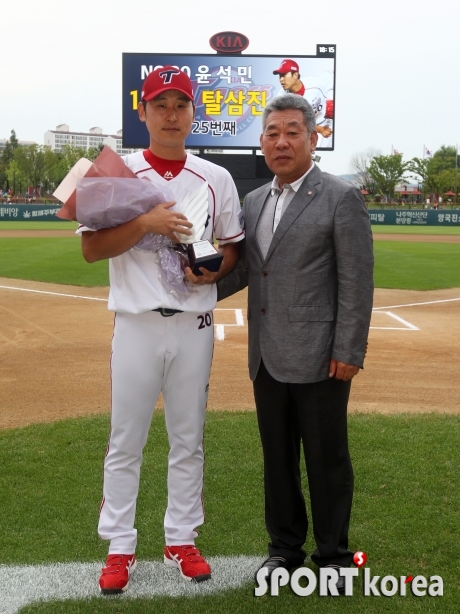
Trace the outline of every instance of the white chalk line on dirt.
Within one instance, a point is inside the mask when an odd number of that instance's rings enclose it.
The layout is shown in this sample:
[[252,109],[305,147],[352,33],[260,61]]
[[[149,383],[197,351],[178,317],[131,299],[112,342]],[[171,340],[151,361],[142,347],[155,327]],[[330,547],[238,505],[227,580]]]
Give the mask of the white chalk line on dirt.
[[103,301],[107,302],[107,299],[94,297],[90,297],[70,294],[69,294],[31,289],[30,289],[0,285],[0,289],[5,289],[12,290],[28,292],[47,295],[66,297],[81,299],[99,301]]
[[244,326],[244,320],[243,313],[242,309],[224,308],[215,308],[213,312],[230,311],[234,312],[235,318],[235,324],[227,324],[229,323],[221,324],[215,324],[215,338],[220,341],[223,341],[225,338],[225,327],[229,326],[233,327],[237,326],[238,327]]
[[403,327],[392,327],[374,326],[370,326],[371,329],[390,330],[412,330],[419,331],[420,329],[399,316],[389,311],[383,311],[381,310],[375,313],[388,315],[390,317],[403,324]]
[[0,614],[15,614],[22,608],[31,603],[39,602],[87,599],[97,596],[104,600],[114,599],[153,598],[157,596],[184,597],[193,597],[213,594],[237,588],[252,582],[254,574],[262,562],[264,558],[252,556],[237,556],[233,557],[208,557],[212,570],[212,579],[203,583],[193,584],[184,580],[177,569],[168,568],[161,562],[138,561],[136,570],[132,575],[126,594],[114,597],[105,597],[100,595],[98,581],[102,566],[101,562],[83,563],[58,563],[46,565],[12,566],[0,564]]
[[[0,289],[14,290],[17,291],[30,292],[38,294],[80,299],[107,302],[109,299],[92,297],[47,291],[0,285]],[[242,309],[228,309],[218,308],[213,311],[233,311],[235,314],[235,324],[215,324],[215,338],[220,341],[225,340],[225,327],[230,326],[244,326],[244,319]]]
[[[406,307],[430,305],[459,301],[460,298],[453,298],[451,299],[444,299],[414,303],[394,305],[388,306],[374,307],[373,311],[385,313],[404,324],[404,327],[383,327],[371,326],[370,328],[376,330],[420,330],[420,329],[386,310]],[[47,291],[30,289],[0,285],[0,289],[12,290],[30,292],[40,294],[80,299],[107,302],[107,299],[77,295]],[[215,338],[220,341],[225,340],[225,326],[244,326],[244,319],[242,309],[226,309],[218,308],[214,311],[234,311],[236,322],[235,324],[215,324]]]
[[[0,289],[5,289],[29,292],[58,296],[100,301],[107,301],[107,299],[77,295],[46,291],[40,290],[30,289],[0,285]],[[460,296],[459,298],[445,299],[430,301],[405,304],[392,305],[388,306],[375,307],[372,309],[376,311],[381,310],[415,306],[452,302],[456,301],[460,301]],[[243,320],[238,321],[238,316],[237,318],[237,326],[245,325],[244,324]],[[241,312],[240,318],[242,318],[242,313],[241,310],[233,310]],[[225,309],[217,309],[222,311]]]
[[403,304],[387,306],[375,307],[372,309],[375,311],[382,310],[399,308],[406,307],[419,306],[428,305],[458,301],[460,301],[460,298],[454,298],[450,299],[446,299],[430,301],[413,303],[407,304]]

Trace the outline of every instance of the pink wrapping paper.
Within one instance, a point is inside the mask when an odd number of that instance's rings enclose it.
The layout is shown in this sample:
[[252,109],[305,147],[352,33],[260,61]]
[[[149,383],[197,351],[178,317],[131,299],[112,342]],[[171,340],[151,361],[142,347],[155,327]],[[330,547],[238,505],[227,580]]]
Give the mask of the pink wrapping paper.
[[[88,171],[84,177],[114,177],[137,178],[135,174],[128,168],[121,158],[110,148],[105,146],[100,155],[96,158]],[[76,185],[74,190],[56,216],[62,219],[77,221],[76,210]]]

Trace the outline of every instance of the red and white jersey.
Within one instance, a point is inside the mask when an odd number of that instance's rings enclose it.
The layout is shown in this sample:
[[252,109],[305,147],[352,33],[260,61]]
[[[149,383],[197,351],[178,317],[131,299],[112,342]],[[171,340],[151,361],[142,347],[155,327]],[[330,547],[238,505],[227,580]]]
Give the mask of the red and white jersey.
[[[318,76],[312,76],[310,75],[301,77],[302,84],[302,88],[296,93],[306,99],[312,107],[314,112],[317,126],[331,126],[332,122],[325,117],[327,100],[334,99],[334,76],[333,71],[327,71]],[[326,145],[328,142],[320,133],[318,137],[317,147]],[[276,95],[284,95],[290,92],[283,89]]]
[[[196,192],[207,180],[208,184],[208,222],[202,238],[211,241],[215,238],[220,245],[241,241],[244,237],[238,216],[241,209],[238,194],[232,178],[227,170],[210,162],[188,154],[184,166],[177,175],[172,171],[161,169],[162,176],[152,166],[155,162],[154,156],[147,150],[123,156],[126,165],[140,178],[145,177],[160,187],[168,187],[179,199],[181,194]],[[113,311],[122,313],[141,314],[161,307],[201,313],[214,309],[217,298],[217,290],[215,285],[194,286],[191,292],[185,299],[179,300],[174,293],[168,291],[161,281],[157,253],[143,251],[135,246],[122,255],[109,259],[110,289],[108,308]],[[82,227],[76,232],[80,234],[89,228]]]

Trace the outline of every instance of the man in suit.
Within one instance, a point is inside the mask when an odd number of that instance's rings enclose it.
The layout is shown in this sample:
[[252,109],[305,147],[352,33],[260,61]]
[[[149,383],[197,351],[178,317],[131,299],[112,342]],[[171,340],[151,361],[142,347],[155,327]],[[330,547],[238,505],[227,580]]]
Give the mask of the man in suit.
[[[306,555],[303,549],[308,523],[300,476],[300,443],[304,450],[310,495],[314,535],[317,547],[310,559],[320,567],[350,567],[354,554],[348,547],[348,533],[353,491],[353,472],[348,448],[347,409],[351,380],[363,366],[373,299],[373,268],[372,237],[369,219],[362,195],[350,184],[320,170],[311,159],[317,140],[314,110],[302,97],[290,94],[271,100],[263,112],[263,131],[260,142],[268,166],[275,175],[273,182],[247,195],[243,207],[246,241],[236,268],[218,283],[218,298],[222,299],[248,286],[249,370],[253,385],[264,460],[265,518],[270,540],[269,557],[263,564],[269,576],[278,566],[290,569],[302,565]],[[201,280],[186,271],[191,282],[205,283],[208,275],[204,269]],[[336,587],[343,593],[345,578],[340,575]]]

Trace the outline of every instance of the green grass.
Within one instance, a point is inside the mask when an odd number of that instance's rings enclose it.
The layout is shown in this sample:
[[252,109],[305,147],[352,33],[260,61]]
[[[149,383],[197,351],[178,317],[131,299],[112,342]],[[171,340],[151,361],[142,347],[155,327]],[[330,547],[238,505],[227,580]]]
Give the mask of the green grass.
[[[439,415],[399,416],[358,415],[350,417],[350,444],[356,479],[354,504],[350,534],[350,548],[366,550],[372,575],[442,575],[444,582],[444,597],[364,598],[357,581],[353,598],[319,598],[316,593],[307,598],[295,597],[287,587],[281,589],[279,598],[254,598],[252,584],[221,595],[193,598],[163,598],[130,600],[117,598],[35,604],[21,610],[22,614],[102,614],[116,612],[143,614],[147,612],[180,613],[253,612],[287,614],[294,612],[457,612],[460,608],[459,518],[460,492],[458,488],[460,416]],[[103,415],[0,432],[1,490],[0,561],[9,564],[27,564],[57,561],[91,561],[104,559],[107,546],[96,537],[96,526],[101,490],[101,469],[109,427],[109,416]],[[206,428],[205,504],[207,521],[200,530],[199,547],[208,555],[265,554],[267,540],[263,522],[262,462],[255,413],[219,413],[209,412]],[[143,464],[136,525],[139,532],[138,554],[141,559],[160,560],[163,540],[162,522],[166,500],[166,466],[167,444],[163,413],[154,416]],[[305,547],[309,553],[314,548],[311,531]]]
[[78,222],[60,221],[17,221],[0,221],[0,230],[76,230],[78,226]]
[[419,243],[375,241],[374,246],[375,263],[374,276],[376,287],[385,288],[420,290],[429,290],[456,287],[460,287],[460,244],[432,243]]
[[[0,277],[31,280],[91,287],[108,285],[108,266],[106,260],[89,265],[82,258],[79,237],[60,237],[56,238],[8,238],[0,239]],[[394,242],[376,241],[374,245],[375,259],[375,287],[423,290],[460,287],[460,268],[457,264],[460,260],[460,244]]]
[[401,226],[397,225],[372,225],[372,230],[373,234],[399,234],[422,235],[460,235],[460,226],[442,227],[444,226],[415,226],[405,225]]
[[[279,598],[267,596],[258,599],[253,596],[253,588],[237,589],[212,597],[197,597],[192,599],[159,597],[154,600],[142,599],[132,600],[118,597],[106,599],[105,603],[96,598],[84,602],[67,602],[31,605],[20,610],[20,614],[148,614],[152,613],[169,614],[293,614],[299,612],[311,614],[353,612],[351,613],[376,614],[385,613],[396,614],[405,613],[409,614],[439,612],[443,614],[456,614],[459,610],[459,601],[451,597],[447,598],[445,589],[444,597],[433,598],[429,597],[415,598],[411,595],[404,598],[391,597],[393,598],[378,597],[364,598],[354,596],[350,598],[319,598],[315,595],[303,599],[290,593],[290,589],[286,587],[280,589]],[[354,591],[362,591],[361,586],[356,582]]]
[[[0,431],[0,455],[1,463],[0,488],[3,511],[9,516],[8,524],[1,520],[0,539],[0,561],[11,564],[59,561],[85,561],[105,558],[106,546],[96,535],[95,528],[101,497],[102,466],[110,425],[109,414],[89,418],[69,420],[12,430]],[[256,554],[264,550],[264,541],[260,484],[261,476],[259,447],[255,417],[252,412],[243,414],[227,413],[210,413],[205,437],[207,478],[205,492],[207,521],[200,538],[206,550],[224,555],[239,552]],[[166,477],[168,444],[164,424],[164,413],[159,411],[155,414],[142,468],[143,488],[140,493],[137,526],[139,533],[139,557],[146,559],[159,559],[162,552],[164,510],[166,506]],[[233,465],[240,474],[236,482],[228,478],[228,468]],[[241,450],[252,450],[242,463],[236,459],[241,456]],[[239,534],[240,525],[247,526],[247,533]],[[222,535],[223,526],[227,527],[226,536]],[[226,440],[228,429],[233,435]]]
[[[416,226],[378,225],[373,225],[372,228],[373,233],[411,234],[446,235],[460,235],[460,226],[445,227],[441,226]],[[69,222],[65,221],[55,222],[26,221],[10,222],[0,221],[0,230],[74,230],[79,225],[75,222]]]
[[81,251],[79,236],[73,237],[43,238],[0,238],[0,277],[29,280],[89,287],[98,286],[107,286],[109,282],[108,277],[108,261],[97,262],[90,265],[84,261]]

